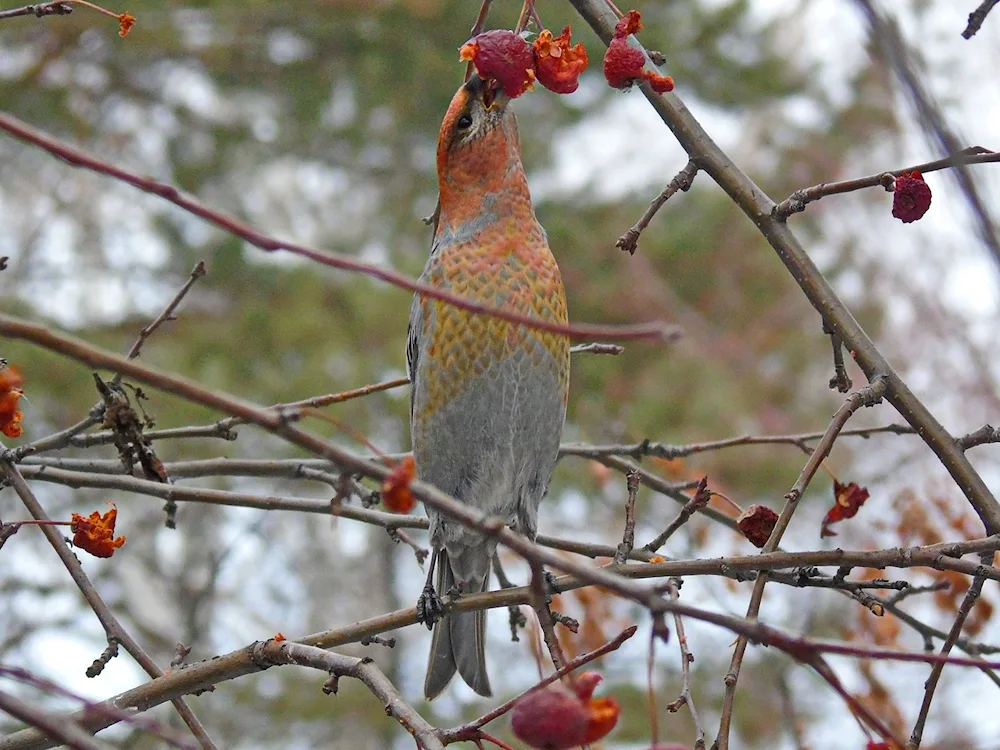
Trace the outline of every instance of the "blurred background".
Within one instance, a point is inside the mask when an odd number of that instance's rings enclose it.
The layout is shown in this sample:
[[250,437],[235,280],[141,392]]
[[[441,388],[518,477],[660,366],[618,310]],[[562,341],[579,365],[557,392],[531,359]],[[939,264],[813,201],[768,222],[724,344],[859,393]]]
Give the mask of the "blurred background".
[[[480,4],[455,0],[207,0],[187,2],[128,0],[138,24],[123,40],[113,20],[79,6],[71,16],[0,22],[0,100],[5,111],[116,164],[172,183],[269,233],[418,274],[427,256],[436,190],[434,151],[439,121],[465,70],[456,57]],[[667,319],[683,326],[686,338],[676,345],[629,343],[621,356],[574,355],[566,441],[686,443],[741,435],[822,431],[843,397],[827,388],[833,367],[820,319],[750,222],[704,174],[658,213],[630,258],[613,245],[687,160],[640,94],[609,90],[599,71],[604,48],[566,2],[540,0],[537,11],[552,30],[570,23],[592,58],[577,94],[559,97],[541,88],[517,101],[524,155],[538,214],[563,271],[572,320],[613,323]],[[178,313],[144,348],[143,361],[261,404],[295,400],[403,375],[408,292],[278,254],[270,257],[162,201],[0,136],[0,254],[11,258],[0,276],[0,309],[50,324],[122,353],[177,290],[200,258],[209,266]],[[939,157],[854,2],[679,1],[641,4],[645,46],[662,51],[680,96],[724,148],[775,201],[806,185],[894,169]],[[83,561],[112,607],[162,666],[180,640],[202,659],[281,632],[292,638],[413,604],[424,576],[410,548],[394,544],[383,530],[317,516],[182,504],[176,530],[165,529],[159,503],[152,498],[34,484],[52,517],[88,512],[114,499],[128,544],[110,561]],[[927,218],[907,226],[890,217],[891,196],[878,189],[825,199],[790,220],[812,256],[883,351],[946,426],[961,435],[998,418],[997,270],[951,174],[928,175],[934,198]],[[917,437],[842,438],[828,463],[840,480],[866,484],[873,498],[835,540],[819,540],[819,522],[832,500],[829,477],[817,476],[784,541],[787,549],[884,547],[980,535],[958,490]],[[25,666],[91,698],[104,698],[146,680],[126,655],[90,681],[82,673],[104,648],[104,634],[40,535],[24,528],[0,553],[0,662]],[[365,689],[345,682],[338,697],[323,696],[317,674],[284,668],[222,684],[191,703],[221,748],[405,748],[413,745]],[[996,148],[1000,90],[984,85],[1000,66],[1000,16],[968,42],[959,37],[973,2],[915,0],[882,4],[911,44],[912,62],[963,144]],[[827,686],[780,654],[751,647],[741,676],[734,743],[740,748],[863,747],[863,734]],[[511,643],[505,610],[495,610],[488,649],[497,699],[487,703],[459,685],[429,707],[420,698],[429,635],[421,628],[399,632],[397,648],[347,648],[374,657],[432,723],[454,725],[527,687],[538,674],[528,638]],[[641,634],[600,666],[624,713],[608,749],[649,746],[645,683],[648,619],[632,608],[591,591],[562,597],[558,606],[585,624],[566,647],[583,652],[636,621]],[[756,446],[709,453],[683,461],[646,460],[645,467],[674,482],[710,475],[712,487],[742,503],[779,507],[805,459],[793,446]],[[624,478],[596,463],[564,458],[542,511],[541,533],[617,544],[623,522]],[[832,592],[770,585],[761,617],[798,632],[920,649],[924,639]],[[18,366],[26,380],[25,441],[77,422],[98,399],[89,370],[15,342],[0,341],[0,355]],[[948,669],[933,709],[924,747],[1000,748],[1000,717],[982,708],[995,689],[980,672]],[[831,660],[849,688],[908,736],[927,667]],[[400,389],[331,408],[330,413],[388,453],[408,450],[408,392]],[[730,654],[730,634],[689,623],[697,706],[714,737]],[[164,461],[223,456],[278,459],[300,454],[257,430],[243,426],[237,441],[175,440],[156,444]],[[707,519],[695,519],[662,552],[677,558],[752,553],[747,541]],[[661,737],[693,742],[689,716],[664,710],[681,689],[676,645],[658,647],[655,669]],[[682,596],[690,603],[743,615],[751,586],[707,578],[685,582]],[[179,483],[320,498],[330,489],[299,481],[216,477]],[[159,428],[211,422],[219,416],[154,391],[145,405]],[[676,501],[642,489],[636,542],[643,545],[675,516]],[[959,594],[909,599],[908,611],[939,628],[949,628]],[[992,487],[1000,487],[997,451],[985,446],[969,453]],[[996,207],[1000,170],[972,168],[988,207]],[[889,405],[857,414],[851,426],[902,422]],[[489,25],[512,27],[521,3],[497,0]],[[121,726],[105,734],[125,747],[155,747],[151,739]],[[968,635],[996,642],[999,630],[980,609]],[[0,490],[0,518],[24,517],[15,494]],[[309,425],[350,447],[366,450],[327,423]],[[64,454],[114,459],[110,446]],[[68,709],[74,703],[24,690],[26,696]],[[926,585],[931,576],[910,571],[908,580]]]

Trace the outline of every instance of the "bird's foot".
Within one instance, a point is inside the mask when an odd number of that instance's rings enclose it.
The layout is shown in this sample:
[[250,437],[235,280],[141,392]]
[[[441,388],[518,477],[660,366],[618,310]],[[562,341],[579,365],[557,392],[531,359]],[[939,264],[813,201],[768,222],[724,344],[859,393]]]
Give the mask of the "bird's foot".
[[519,605],[508,605],[509,617],[509,623],[511,634],[512,642],[519,642],[519,630],[527,627],[527,619]]
[[443,603],[432,585],[429,582],[424,588],[416,604],[417,616],[417,621],[426,625],[429,630],[433,628],[434,624],[444,615],[444,608]]

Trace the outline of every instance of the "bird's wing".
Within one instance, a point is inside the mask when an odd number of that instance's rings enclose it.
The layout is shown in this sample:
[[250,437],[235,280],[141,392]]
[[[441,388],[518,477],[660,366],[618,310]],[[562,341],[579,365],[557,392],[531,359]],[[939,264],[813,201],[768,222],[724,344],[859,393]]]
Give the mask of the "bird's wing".
[[410,384],[411,422],[413,415],[413,409],[416,390],[416,382],[419,354],[418,332],[422,329],[422,313],[419,295],[415,295],[411,308],[407,333],[406,352],[407,368]]

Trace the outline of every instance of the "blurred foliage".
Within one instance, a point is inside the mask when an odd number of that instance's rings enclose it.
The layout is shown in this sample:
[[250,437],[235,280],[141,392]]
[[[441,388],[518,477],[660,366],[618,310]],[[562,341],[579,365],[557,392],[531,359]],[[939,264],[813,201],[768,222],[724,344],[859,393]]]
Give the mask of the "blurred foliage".
[[[129,0],[138,25],[122,40],[113,21],[78,6],[71,17],[5,21],[0,27],[0,93],[6,111],[120,165],[167,180],[268,232],[419,273],[431,235],[418,218],[431,212],[435,198],[434,152],[438,123],[465,70],[456,59],[479,4],[449,0],[328,0],[160,2]],[[263,404],[338,391],[401,374],[409,294],[358,277],[263,253],[133,189],[78,171],[6,138],[0,140],[0,203],[11,269],[0,275],[0,308],[56,322],[99,345],[125,352],[141,326],[171,297],[199,258],[210,266],[178,313],[144,348],[143,361]],[[687,337],[674,347],[630,343],[619,357],[582,355],[574,358],[567,438],[601,442],[657,439],[672,442],[821,428],[838,398],[825,389],[832,365],[820,321],[753,226],[705,175],[667,204],[643,235],[634,258],[616,251],[613,244],[673,174],[663,174],[661,185],[642,185],[611,203],[584,192],[548,195],[536,206],[566,279],[572,319],[611,322],[669,319],[683,324]],[[129,499],[130,525],[131,565],[161,603],[177,603],[180,624],[142,622],[147,601],[111,596],[164,664],[178,639],[194,646],[197,659],[273,633],[326,628],[409,603],[417,588],[395,591],[400,569],[416,576],[412,555],[371,531],[365,556],[346,555],[338,545],[346,531],[323,518],[301,519],[183,507],[178,533],[162,529],[162,516]],[[798,22],[795,9],[767,23],[745,2],[643,4],[646,44],[662,50],[682,93],[704,109],[740,119],[755,175],[776,200],[803,185],[834,178],[857,144],[892,126],[884,79],[866,67],[854,78],[847,101],[835,104],[811,74],[790,60],[782,36]],[[230,683],[193,704],[224,747],[386,747],[400,738],[375,701],[352,685],[335,702],[321,695],[315,675],[270,675]],[[545,3],[538,10],[553,29],[571,22],[593,61],[581,94],[568,98],[537,91],[518,103],[528,173],[553,167],[562,134],[625,100],[600,83],[600,43],[565,4]],[[24,371],[29,397],[28,440],[72,424],[97,400],[87,370],[24,345],[5,342],[1,353]],[[659,469],[680,477],[711,475],[713,486],[746,503],[780,499],[799,471],[802,457],[791,448],[721,452]],[[550,496],[588,496],[586,517],[551,511],[546,534],[605,529],[608,542],[618,533],[624,483],[573,459],[560,467]],[[332,414],[388,452],[407,449],[407,399],[403,390],[337,406]],[[175,441],[156,446],[165,460],[223,455],[267,457],[290,453],[287,447],[244,426],[237,441]],[[161,427],[211,422],[219,416],[155,392],[148,407]],[[772,747],[776,738],[767,709],[739,707],[744,747]],[[644,523],[653,533],[675,513],[672,502],[642,493]],[[644,696],[637,686],[635,700],[626,701],[623,737],[642,738]],[[219,479],[198,484],[292,493],[292,483]],[[872,333],[884,314],[874,296],[854,310]],[[512,26],[520,3],[496,2],[490,24]],[[804,101],[818,110],[817,124],[804,125],[788,114],[789,105]],[[102,500],[108,493],[52,493],[55,506]],[[331,425],[313,419],[309,427],[351,445],[351,439]],[[377,654],[387,670],[399,669],[400,656]],[[823,268],[834,280],[845,266],[836,259]],[[12,493],[4,492],[0,512],[13,511]],[[116,568],[104,566],[101,579],[115,581]],[[500,677],[505,693],[524,686]],[[3,635],[18,630],[13,612]],[[7,653],[23,659],[16,640]]]

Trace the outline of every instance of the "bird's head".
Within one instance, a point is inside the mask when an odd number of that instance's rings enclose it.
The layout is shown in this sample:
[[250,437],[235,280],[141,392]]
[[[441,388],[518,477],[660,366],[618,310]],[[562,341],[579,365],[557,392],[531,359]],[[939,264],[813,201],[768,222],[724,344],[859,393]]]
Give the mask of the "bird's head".
[[507,108],[511,98],[494,82],[487,82],[474,74],[459,89],[453,98],[440,128],[437,151],[438,177],[443,199],[446,192],[470,190],[484,180],[503,176],[514,162],[520,167],[520,148],[514,114]]

